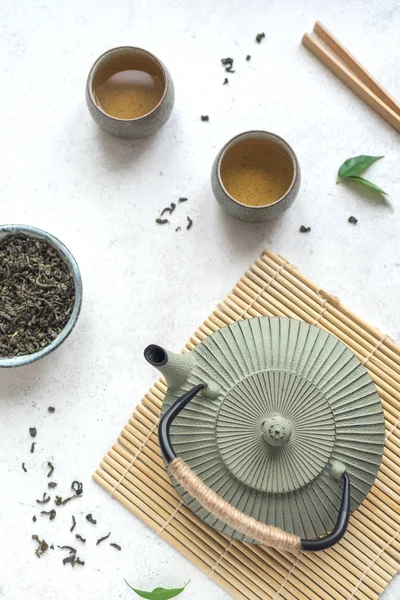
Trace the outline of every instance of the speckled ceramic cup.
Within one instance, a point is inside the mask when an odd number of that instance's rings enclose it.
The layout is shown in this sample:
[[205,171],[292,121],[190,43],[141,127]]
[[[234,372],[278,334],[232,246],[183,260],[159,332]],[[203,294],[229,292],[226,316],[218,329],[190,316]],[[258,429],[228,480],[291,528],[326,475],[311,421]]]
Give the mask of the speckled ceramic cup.
[[[295,153],[286,141],[277,135],[269,132],[255,130],[242,133],[231,139],[219,152],[213,164],[211,178],[212,187],[215,197],[222,207],[230,214],[235,217],[244,221],[253,222],[261,222],[274,219],[282,215],[293,203],[297,195],[300,184],[300,167]],[[221,177],[221,166],[227,151],[240,142],[246,140],[266,140],[275,144],[288,156],[292,164],[293,170],[293,176],[286,192],[274,202],[258,206],[254,206],[242,203],[229,194],[225,187]]]
[[[128,46],[124,46],[109,50],[100,56],[93,65],[88,75],[86,87],[86,99],[89,110],[96,123],[105,131],[118,137],[131,139],[140,138],[152,135],[165,124],[171,114],[174,103],[174,88],[172,79],[167,69],[159,59],[149,52],[140,48]],[[96,97],[96,86],[101,78],[109,77],[118,72],[118,65],[122,62],[132,66],[128,67],[134,69],[139,65],[142,70],[146,71],[146,65],[156,77],[162,81],[163,88],[161,97],[158,103],[151,111],[136,118],[118,118],[107,113],[102,107]]]

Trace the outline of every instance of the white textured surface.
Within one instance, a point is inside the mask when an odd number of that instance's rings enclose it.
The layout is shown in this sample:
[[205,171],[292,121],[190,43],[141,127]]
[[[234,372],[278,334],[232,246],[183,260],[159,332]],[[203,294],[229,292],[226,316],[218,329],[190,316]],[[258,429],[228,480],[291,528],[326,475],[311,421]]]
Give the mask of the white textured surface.
[[[266,245],[287,257],[320,286],[336,294],[357,313],[399,340],[400,209],[394,213],[359,190],[334,185],[337,168],[345,158],[362,153],[387,155],[369,171],[370,178],[392,193],[394,204],[399,204],[399,136],[299,45],[302,34],[319,19],[334,32],[394,95],[399,97],[400,10],[396,1],[277,2],[226,0],[201,2],[172,0],[97,2],[22,0],[2,3],[0,18],[1,76],[0,115],[1,181],[1,221],[37,225],[60,237],[77,257],[84,281],[84,306],[75,332],[60,350],[36,365],[1,373],[0,424],[0,526],[2,545],[0,568],[0,597],[9,600],[113,599],[134,597],[122,581],[124,577],[139,587],[173,586],[192,580],[183,598],[225,600],[227,595],[90,480],[90,475],[156,374],[142,359],[142,349],[153,340],[177,350]],[[84,82],[91,63],[102,51],[120,44],[140,45],[159,55],[171,71],[176,85],[176,106],[170,121],[153,139],[127,143],[102,134],[91,121],[84,102]],[[252,127],[276,131],[295,147],[304,178],[297,202],[281,220],[267,225],[246,225],[225,216],[214,202],[208,177],[215,153],[233,135]],[[54,460],[61,496],[76,477],[85,483],[85,498],[63,508],[51,524],[40,518],[34,526],[35,500],[45,490],[48,459]],[[63,567],[59,550],[38,560],[30,536],[35,532],[56,543],[71,544],[69,530],[72,509],[78,517],[77,531],[90,538],[80,556],[88,562],[84,568]],[[159,210],[181,195],[190,199],[175,212],[172,227],[154,225]],[[93,540],[109,531],[123,547],[121,554],[104,544],[96,548]],[[225,87],[220,57],[234,56],[236,70]],[[38,427],[37,452],[29,455],[29,425]],[[187,213],[195,220],[192,230],[174,233],[174,227],[185,224]],[[384,600],[399,598],[399,579],[389,587]],[[82,519],[89,510],[99,519],[95,528]],[[261,45],[255,44],[254,35],[263,30],[267,36]],[[301,223],[313,227],[307,236],[297,232]],[[346,222],[352,213],[360,220],[355,228]],[[200,114],[210,114],[210,123],[201,123]],[[54,416],[46,412],[49,404],[57,407]],[[20,462],[25,461],[29,472],[24,475]]]

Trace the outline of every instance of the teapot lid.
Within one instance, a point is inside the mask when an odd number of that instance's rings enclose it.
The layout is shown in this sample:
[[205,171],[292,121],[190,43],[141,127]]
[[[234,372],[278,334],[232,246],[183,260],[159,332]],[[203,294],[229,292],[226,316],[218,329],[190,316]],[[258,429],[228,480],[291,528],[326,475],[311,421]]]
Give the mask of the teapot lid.
[[[177,417],[171,429],[173,442],[178,454],[190,465],[206,484],[236,507],[257,519],[308,539],[325,534],[334,526],[341,500],[340,465],[348,472],[352,485],[352,511],[363,501],[376,477],[382,457],[385,428],[381,402],[369,374],[354,354],[337,338],[323,330],[298,320],[278,317],[260,317],[238,322],[219,330],[204,340],[193,350],[194,366],[186,382],[178,390],[168,390],[163,406],[163,412],[179,397],[198,383],[207,383],[219,393],[198,395]],[[200,518],[219,531],[242,540],[244,536],[214,518],[177,485],[182,498]]]

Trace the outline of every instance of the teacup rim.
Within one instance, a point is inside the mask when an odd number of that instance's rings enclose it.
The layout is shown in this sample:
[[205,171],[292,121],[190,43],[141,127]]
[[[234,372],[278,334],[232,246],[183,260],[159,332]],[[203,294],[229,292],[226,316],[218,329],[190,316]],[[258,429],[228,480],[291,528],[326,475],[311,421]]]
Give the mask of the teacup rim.
[[[143,48],[136,46],[123,45],[110,48],[99,55],[92,65],[88,74],[86,82],[86,87],[88,95],[94,107],[102,114],[109,119],[116,122],[123,123],[139,122],[153,114],[162,104],[168,92],[169,85],[168,74],[166,68],[160,59],[153,53]],[[102,109],[96,101],[93,92],[93,77],[100,61],[107,55],[113,52],[124,50],[138,50],[146,54],[157,63],[163,74],[164,80],[164,88],[162,97],[156,106],[150,111],[142,116],[130,119],[122,119],[111,115]]]
[[[218,182],[224,192],[229,198],[233,202],[239,206],[252,210],[264,210],[274,206],[285,200],[295,186],[298,177],[299,169],[297,157],[293,149],[287,141],[282,137],[272,132],[264,130],[250,130],[240,133],[231,138],[220,150],[216,171]],[[245,204],[234,198],[227,190],[222,181],[220,170],[222,161],[227,150],[242,137],[250,134],[261,134],[280,141],[287,151],[292,161],[293,167],[293,177],[290,186],[282,196],[272,203],[256,206]]]

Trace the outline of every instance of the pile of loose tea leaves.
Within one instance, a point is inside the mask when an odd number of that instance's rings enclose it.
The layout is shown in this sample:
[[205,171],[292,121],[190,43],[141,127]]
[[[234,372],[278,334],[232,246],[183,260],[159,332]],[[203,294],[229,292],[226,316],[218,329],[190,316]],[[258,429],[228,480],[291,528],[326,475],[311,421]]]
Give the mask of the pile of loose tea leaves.
[[67,264],[60,254],[46,241],[19,234],[6,236],[0,243],[0,356],[10,358],[33,353],[50,344],[67,324],[73,309],[75,298],[75,290],[73,278]]

